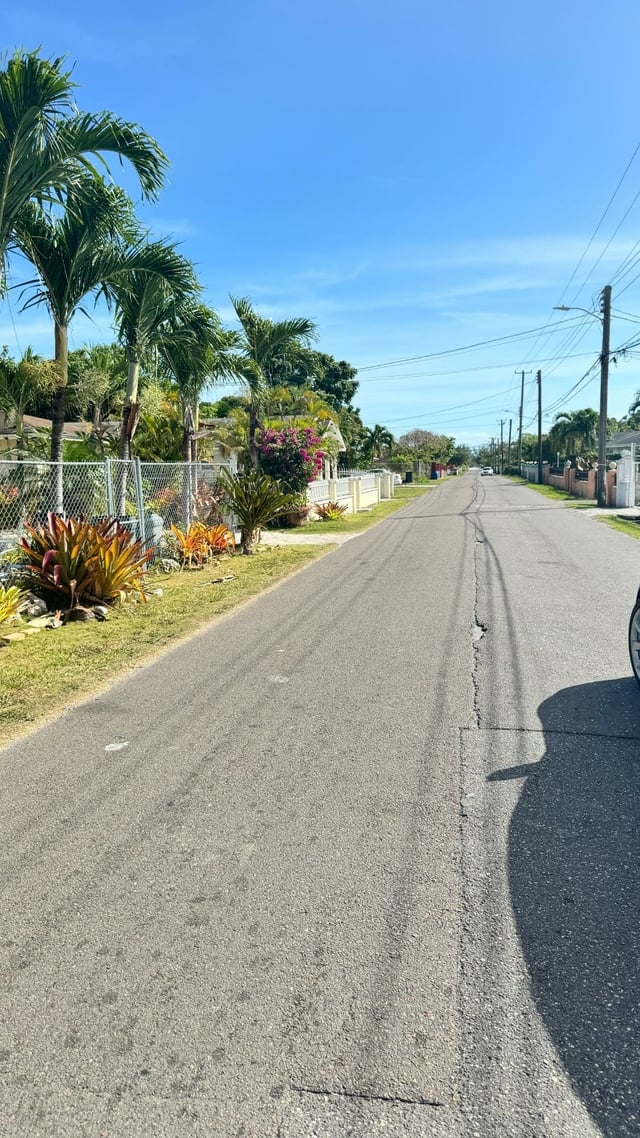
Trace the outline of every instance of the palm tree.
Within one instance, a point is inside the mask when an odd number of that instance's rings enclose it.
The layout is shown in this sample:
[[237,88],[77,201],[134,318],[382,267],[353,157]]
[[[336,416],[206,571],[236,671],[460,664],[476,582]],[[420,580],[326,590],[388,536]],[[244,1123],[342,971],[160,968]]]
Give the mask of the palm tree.
[[120,404],[126,381],[126,361],[124,349],[117,343],[87,345],[69,353],[68,394],[68,403],[81,418],[92,418],[96,436],[100,433],[104,420],[112,417],[116,405]]
[[200,396],[205,387],[213,382],[235,377],[239,374],[240,358],[234,351],[239,345],[238,334],[223,328],[216,312],[202,304],[197,304],[178,312],[176,320],[167,325],[159,344],[160,357],[168,374],[177,388],[183,411],[184,431],[183,450],[185,463],[195,458],[195,444],[199,423],[199,408]]
[[73,188],[89,175],[97,177],[90,160],[110,152],[132,164],[139,178],[143,194],[148,198],[154,199],[162,186],[168,161],[158,144],[138,126],[121,120],[109,112],[90,114],[78,112],[73,100],[74,85],[60,58],[47,60],[34,53],[17,51],[0,72],[0,293],[5,287],[4,265],[7,251],[14,240],[26,208],[32,202],[57,201],[60,193]]
[[[121,342],[125,347],[127,362],[127,380],[122,419],[120,458],[130,458],[130,447],[139,414],[138,397],[140,365],[144,355],[159,344],[169,325],[192,307],[199,287],[192,264],[176,252],[174,246],[162,241],[146,247],[143,268],[123,275],[112,287],[117,307],[115,321]],[[155,271],[149,272],[153,259]]]
[[555,417],[554,423],[549,434],[549,441],[552,451],[562,451],[566,454],[591,453],[595,451],[597,447],[598,424],[599,418],[598,412],[590,408],[580,410],[558,413]]
[[241,357],[239,364],[239,372],[248,390],[249,398],[249,451],[252,465],[257,469],[258,457],[256,434],[261,425],[260,419],[265,403],[267,390],[271,377],[275,378],[284,358],[290,354],[294,354],[317,338],[315,323],[308,318],[294,318],[278,321],[271,320],[258,314],[248,298],[230,298],[241,327],[240,337]]
[[389,430],[379,424],[375,424],[374,428],[367,428],[366,432],[365,451],[370,462],[373,457],[381,458],[384,450],[389,451],[393,445],[395,441],[393,436]]
[[621,422],[620,429],[632,430],[636,430],[640,429],[640,390],[638,390],[635,395],[629,407],[628,413]]
[[90,294],[102,293],[110,300],[115,288],[136,272],[161,277],[166,268],[166,247],[159,243],[147,243],[134,217],[131,203],[121,189],[92,178],[86,179],[77,187],[67,192],[64,203],[69,207],[61,214],[46,210],[37,203],[28,203],[17,229],[18,246],[37,269],[39,278],[25,283],[23,290],[33,290],[24,307],[45,304],[53,317],[55,337],[55,358],[59,371],[52,412],[51,458],[57,465],[55,498],[57,511],[62,511],[62,444],[68,376],[68,327],[75,313],[83,310],[83,303]]

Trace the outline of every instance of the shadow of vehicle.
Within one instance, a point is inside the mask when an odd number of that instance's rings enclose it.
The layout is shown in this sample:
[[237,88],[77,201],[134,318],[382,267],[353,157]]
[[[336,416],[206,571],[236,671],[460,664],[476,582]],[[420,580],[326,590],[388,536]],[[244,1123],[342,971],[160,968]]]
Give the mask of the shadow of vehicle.
[[491,781],[527,776],[510,825],[508,851],[509,882],[515,918],[537,1008],[578,1095],[606,1138],[640,1135],[640,698],[633,678],[581,685],[560,691],[538,707],[545,734],[546,752],[540,763],[493,773]]

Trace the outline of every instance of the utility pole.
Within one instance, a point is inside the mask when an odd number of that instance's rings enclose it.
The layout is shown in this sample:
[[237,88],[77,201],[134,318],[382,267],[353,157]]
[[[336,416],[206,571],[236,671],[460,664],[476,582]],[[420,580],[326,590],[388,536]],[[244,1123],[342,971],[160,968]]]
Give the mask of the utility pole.
[[504,471],[504,442],[503,429],[505,421],[501,419],[500,422],[500,474],[502,475]]
[[607,505],[606,494],[606,452],[607,430],[608,384],[610,344],[611,301],[612,285],[606,285],[602,292],[602,348],[600,360],[601,367],[600,390],[600,405],[597,476],[597,506],[603,508]]
[[536,380],[538,387],[538,484],[543,485],[543,480],[542,442],[542,378],[541,369],[536,372]]
[[511,465],[511,451],[512,429],[512,420],[510,417],[509,423],[508,444],[508,448],[507,469],[509,472]]
[[524,393],[524,386],[525,374],[531,374],[531,371],[526,372],[522,369],[521,374],[521,387],[519,413],[518,446],[518,473],[521,474],[522,452],[522,437],[523,415]]

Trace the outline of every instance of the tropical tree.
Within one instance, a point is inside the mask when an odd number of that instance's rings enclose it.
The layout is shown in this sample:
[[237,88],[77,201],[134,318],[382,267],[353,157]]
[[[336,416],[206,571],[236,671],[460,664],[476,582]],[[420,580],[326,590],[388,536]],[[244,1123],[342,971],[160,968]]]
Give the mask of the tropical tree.
[[51,461],[60,461],[68,379],[68,330],[71,320],[88,296],[99,291],[116,271],[122,271],[130,248],[126,239],[134,236],[135,226],[131,204],[122,191],[91,178],[66,195],[66,209],[61,213],[55,213],[34,202],[26,204],[16,230],[16,238],[20,249],[36,269],[38,277],[25,283],[22,291],[29,294],[24,308],[45,304],[54,320],[55,358],[58,367],[58,383],[53,400]]
[[558,451],[565,454],[587,454],[595,452],[597,445],[599,414],[595,409],[588,408],[571,412],[560,412],[555,416],[554,423],[549,433],[549,443],[552,452]]
[[126,360],[123,348],[118,343],[88,345],[70,352],[68,358],[68,384],[67,403],[82,419],[92,419],[95,431],[99,431],[104,421],[113,417],[117,408],[121,406],[126,377]]
[[336,410],[342,407],[350,407],[354,396],[359,385],[355,378],[357,370],[345,361],[339,361],[328,354],[304,347],[300,347],[275,360],[270,367],[269,382],[293,388],[300,387],[310,389],[316,392]]
[[124,459],[130,457],[130,445],[139,417],[139,390],[140,368],[143,358],[160,343],[171,323],[192,311],[193,303],[199,287],[192,264],[176,252],[174,245],[163,242],[146,245],[140,268],[123,274],[113,283],[112,290],[116,304],[115,321],[120,341],[124,345],[127,362],[127,379],[122,418],[120,457]]
[[297,507],[298,497],[285,492],[277,481],[255,469],[233,476],[224,468],[219,474],[219,482],[225,492],[226,501],[240,522],[241,530],[241,545],[243,554],[249,555],[254,552],[254,545],[259,536],[260,529],[277,517]]
[[77,110],[73,97],[74,87],[69,72],[63,70],[63,58],[44,59],[37,53],[17,51],[0,71],[0,293],[5,288],[5,259],[29,204],[56,201],[59,194],[79,186],[88,176],[97,177],[92,161],[110,152],[129,161],[138,175],[143,193],[147,198],[155,198],[162,186],[168,162],[157,142],[136,125],[124,121],[109,112],[84,113]]
[[389,452],[393,446],[395,441],[393,436],[388,429],[376,423],[373,428],[366,428],[365,444],[364,448],[369,462],[373,457],[382,458],[384,450]]
[[159,344],[159,353],[167,373],[176,386],[183,411],[183,456],[185,463],[194,459],[199,423],[199,402],[202,391],[213,382],[237,376],[241,360],[234,350],[240,345],[237,333],[224,329],[217,314],[204,304],[194,304],[178,312],[175,319],[167,324]]
[[635,430],[640,429],[640,389],[630,404],[628,414],[620,424],[620,429]]
[[41,396],[50,394],[55,388],[57,380],[57,370],[52,361],[45,360],[34,354],[29,347],[19,361],[13,360],[5,346],[0,354],[0,410],[4,412],[16,430],[18,451],[24,450],[24,416]]
[[316,337],[316,324],[308,318],[292,318],[279,321],[274,321],[258,314],[248,298],[230,298],[241,327],[240,336],[240,358],[238,362],[238,371],[248,390],[249,404],[249,451],[252,465],[257,469],[259,462],[256,435],[261,426],[261,420],[269,386],[279,381],[279,370],[284,359],[299,352],[301,348],[308,347]]

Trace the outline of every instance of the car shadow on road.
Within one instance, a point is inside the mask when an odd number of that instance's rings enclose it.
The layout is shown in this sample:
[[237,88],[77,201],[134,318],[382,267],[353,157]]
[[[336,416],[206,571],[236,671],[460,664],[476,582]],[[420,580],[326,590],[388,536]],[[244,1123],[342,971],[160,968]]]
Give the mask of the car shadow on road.
[[576,686],[560,691],[537,709],[545,732],[546,752],[540,762],[494,773],[489,779],[526,778],[511,821],[508,845],[508,872],[514,914],[537,1008],[575,1089],[606,1138],[640,1135],[640,693],[632,678]]

